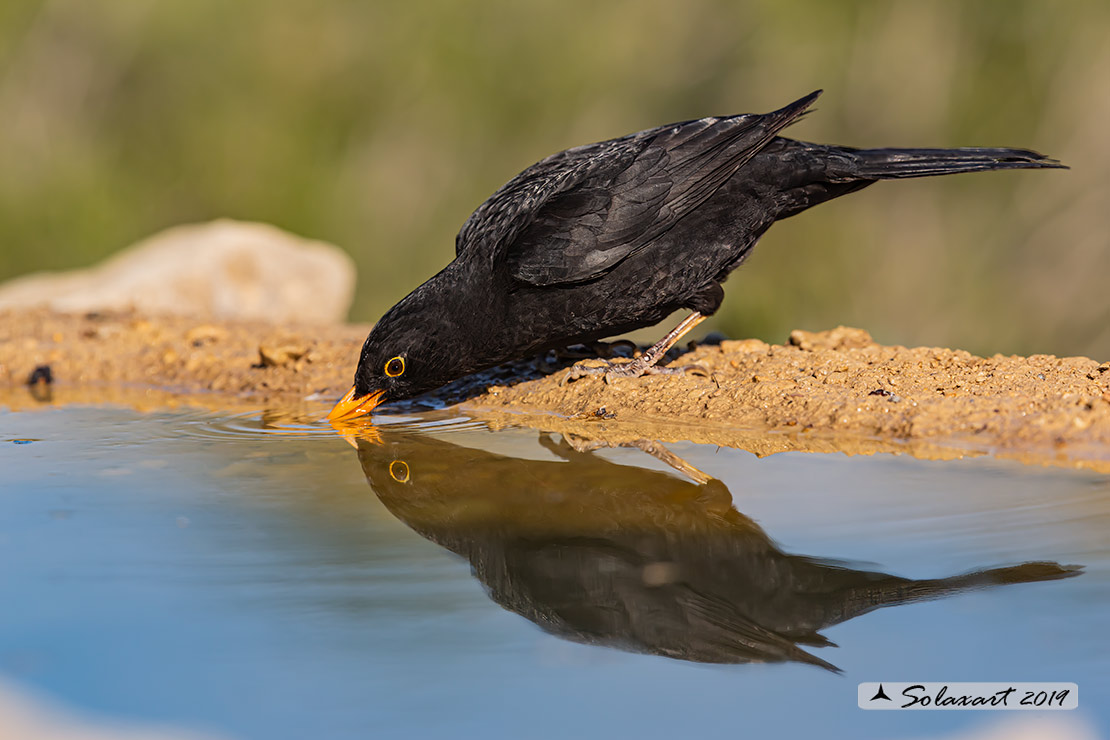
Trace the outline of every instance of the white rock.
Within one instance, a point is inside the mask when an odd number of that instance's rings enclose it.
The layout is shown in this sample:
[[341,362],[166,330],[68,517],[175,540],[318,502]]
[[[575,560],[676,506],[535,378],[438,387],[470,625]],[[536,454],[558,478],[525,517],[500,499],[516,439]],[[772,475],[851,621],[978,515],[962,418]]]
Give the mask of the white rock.
[[353,295],[356,273],[352,259],[335,245],[304,239],[267,224],[221,220],[206,223],[173,227],[132,245],[100,264],[87,269],[57,273],[39,273],[17,278],[0,285],[0,308],[44,306],[64,313],[134,308],[140,311],[216,318],[259,319],[280,322],[339,322],[345,320]]

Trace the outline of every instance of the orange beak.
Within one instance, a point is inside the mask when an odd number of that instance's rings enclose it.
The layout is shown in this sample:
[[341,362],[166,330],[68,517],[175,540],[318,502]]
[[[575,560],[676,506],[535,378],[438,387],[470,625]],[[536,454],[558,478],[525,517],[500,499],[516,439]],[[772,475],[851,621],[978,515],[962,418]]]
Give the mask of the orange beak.
[[353,388],[344,396],[328,414],[327,419],[333,422],[342,420],[347,421],[369,413],[381,402],[384,391],[378,390],[357,398],[355,396],[355,389]]

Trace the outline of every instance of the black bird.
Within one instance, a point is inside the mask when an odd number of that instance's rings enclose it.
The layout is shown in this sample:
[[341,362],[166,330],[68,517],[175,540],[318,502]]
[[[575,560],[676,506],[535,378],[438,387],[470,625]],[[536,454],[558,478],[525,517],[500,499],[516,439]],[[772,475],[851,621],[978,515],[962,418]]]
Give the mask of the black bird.
[[701,483],[676,477],[670,473],[615,463],[541,435],[540,443],[564,461],[517,458],[454,444],[445,439],[386,429],[374,440],[357,440],[359,460],[371,487],[390,512],[422,536],[463,557],[498,605],[522,616],[561,639],[696,662],[729,664],[795,661],[835,670],[835,666],[805,649],[834,645],[820,631],[871,611],[1000,585],[1064,579],[1081,574],[1081,566],[1036,561],[934,579],[916,580],[785,552],[752,520],[733,508],[733,496],[722,482],[700,473]]
[[456,239],[456,259],[388,311],[372,329],[361,351],[353,388],[328,415],[332,420],[365,414],[384,400],[406,399],[468,374],[551,349],[592,341],[655,324],[680,308],[694,313],[636,361],[611,367],[609,373],[636,376],[646,371],[687,331],[717,310],[723,298],[722,282],[746,257],[758,239],[775,221],[882,180],[1002,169],[1063,167],[1059,163],[1033,151],[998,148],[924,149],[859,149],[814,144],[778,137],[779,132],[802,115],[822,91],[817,91],[777,111],[681,122],[559,152],[533,165],[502,186],[466,220]]

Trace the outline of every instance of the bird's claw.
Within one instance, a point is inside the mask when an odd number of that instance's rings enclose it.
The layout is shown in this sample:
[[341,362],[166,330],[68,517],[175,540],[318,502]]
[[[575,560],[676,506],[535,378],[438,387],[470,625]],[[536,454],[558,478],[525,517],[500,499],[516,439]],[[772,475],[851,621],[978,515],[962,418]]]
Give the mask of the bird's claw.
[[584,377],[600,375],[607,384],[612,382],[616,378],[633,378],[645,375],[681,375],[690,374],[705,378],[711,378],[711,373],[706,367],[696,364],[685,365],[680,367],[665,367],[643,363],[638,359],[619,363],[600,361],[591,361],[605,364],[589,364],[579,363],[572,367],[560,381],[561,387]]
[[[580,360],[606,362],[600,369],[606,371],[614,364],[607,360],[629,357],[638,352],[638,346],[629,340],[621,340],[610,342],[597,341],[584,345],[575,345],[564,348],[559,348],[537,356],[532,364],[538,373],[550,376],[561,369],[560,362],[568,360]],[[563,379],[560,384],[564,384],[594,372],[575,373],[572,377]]]
[[708,379],[712,378],[712,374],[710,370],[703,365],[693,363],[681,367],[678,369],[685,373]]
[[559,380],[559,385],[563,386],[587,376],[596,375],[605,375],[609,370],[611,365],[608,362],[596,360],[590,360],[586,362],[603,363],[598,365],[589,365],[581,363],[577,364],[570,368],[564,376]]
[[666,368],[660,368],[648,362],[642,356],[630,361],[619,363],[614,363],[610,362],[607,370],[605,374],[605,378],[607,382],[614,378],[622,377],[627,378],[633,378],[640,377],[646,374],[667,374]]
[[693,375],[704,378],[710,378],[711,374],[707,367],[697,364],[689,364],[677,367],[651,365],[644,369],[642,375]]

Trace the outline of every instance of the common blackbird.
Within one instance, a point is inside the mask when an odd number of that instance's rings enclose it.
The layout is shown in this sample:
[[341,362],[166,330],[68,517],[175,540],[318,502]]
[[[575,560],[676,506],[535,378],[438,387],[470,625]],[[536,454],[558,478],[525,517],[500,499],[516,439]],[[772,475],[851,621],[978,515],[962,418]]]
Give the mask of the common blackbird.
[[609,367],[609,374],[639,375],[650,369],[683,334],[717,310],[723,298],[722,282],[746,257],[760,236],[777,220],[882,180],[1002,169],[1063,167],[1057,162],[1033,151],[1001,148],[919,149],[860,149],[814,144],[776,136],[803,113],[820,94],[819,90],[772,113],[707,118],[672,124],[556,153],[536,163],[502,186],[465,221],[456,239],[456,259],[389,310],[373,328],[363,345],[352,388],[328,415],[333,420],[363,415],[384,401],[411,397],[473,372],[556,348],[591,341],[655,324],[680,308],[694,313],[635,361]]

